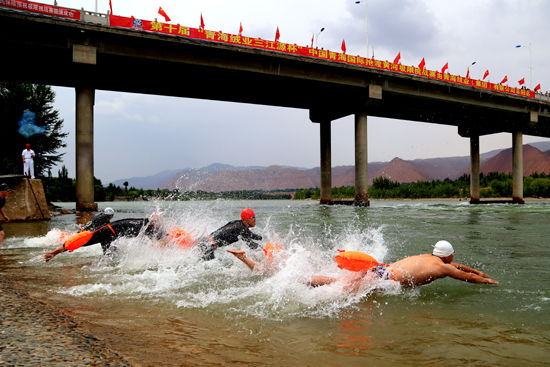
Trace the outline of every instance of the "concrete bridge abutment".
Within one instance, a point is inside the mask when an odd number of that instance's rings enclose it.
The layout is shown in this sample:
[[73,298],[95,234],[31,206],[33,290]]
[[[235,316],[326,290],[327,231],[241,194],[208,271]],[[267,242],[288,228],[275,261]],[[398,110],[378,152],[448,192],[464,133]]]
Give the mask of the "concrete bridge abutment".
[[512,199],[514,203],[524,204],[523,193],[523,133],[520,131],[514,131],[513,133],[512,152],[513,150],[512,172],[513,190],[512,195]]
[[470,137],[470,160],[471,164],[470,183],[470,203],[474,204],[478,204],[480,201],[480,159],[479,136],[477,135]]
[[320,121],[320,204],[332,204],[332,195],[331,188],[332,184],[331,163],[331,120]]
[[354,205],[359,206],[369,206],[368,191],[368,137],[367,112],[355,113],[355,198]]
[[76,209],[79,211],[93,211],[97,210],[97,205],[94,201],[94,169],[93,124],[93,114],[95,95],[95,89],[87,87],[75,87],[76,101],[76,163]]

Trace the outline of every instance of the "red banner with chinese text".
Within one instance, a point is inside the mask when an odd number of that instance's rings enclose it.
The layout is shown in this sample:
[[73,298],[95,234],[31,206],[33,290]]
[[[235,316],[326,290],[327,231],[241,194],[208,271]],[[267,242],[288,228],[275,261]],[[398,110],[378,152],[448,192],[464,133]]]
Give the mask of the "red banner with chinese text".
[[446,82],[512,94],[530,98],[534,98],[536,92],[526,89],[511,87],[449,74],[417,67],[398,64],[387,61],[372,59],[326,50],[272,41],[215,31],[205,30],[158,22],[112,15],[110,21],[111,26],[128,28],[204,40],[274,51],[332,61],[407,74],[435,79]]
[[[221,32],[212,31],[153,21],[139,19],[132,17],[117,16],[110,14],[110,25],[112,26],[185,37],[267,50],[331,61],[406,74],[440,80],[447,82],[531,98],[535,98],[535,92],[524,88],[511,87],[449,74],[417,67],[404,65],[331,51],[293,44],[272,41]],[[55,16],[80,20],[80,12],[77,10],[58,7],[21,0],[0,0],[0,5],[13,8]]]
[[81,18],[79,10],[72,9],[52,6],[46,4],[30,2],[31,1],[15,0],[0,0],[0,6],[4,6],[18,9],[33,12],[54,16],[68,18],[78,20]]

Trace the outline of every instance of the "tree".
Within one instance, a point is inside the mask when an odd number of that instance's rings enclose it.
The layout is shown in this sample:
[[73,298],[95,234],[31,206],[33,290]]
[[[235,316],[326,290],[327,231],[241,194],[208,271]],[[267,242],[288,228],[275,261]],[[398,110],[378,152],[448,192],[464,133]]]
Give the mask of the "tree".
[[[49,170],[60,162],[63,154],[59,154],[58,150],[66,146],[63,140],[67,135],[62,129],[63,120],[59,118],[59,113],[53,107],[55,95],[50,86],[31,84],[7,82],[0,82],[0,116],[2,116],[2,142],[0,146],[0,174],[12,174],[22,173],[21,153],[26,143],[30,143],[36,154],[34,162],[36,176],[45,176]],[[40,128],[45,128],[44,132],[26,137],[19,132],[19,122],[23,117],[25,111],[34,118],[33,124]]]
[[127,196],[128,194],[128,185],[129,185],[128,181],[126,181],[122,184],[125,186],[126,194]]

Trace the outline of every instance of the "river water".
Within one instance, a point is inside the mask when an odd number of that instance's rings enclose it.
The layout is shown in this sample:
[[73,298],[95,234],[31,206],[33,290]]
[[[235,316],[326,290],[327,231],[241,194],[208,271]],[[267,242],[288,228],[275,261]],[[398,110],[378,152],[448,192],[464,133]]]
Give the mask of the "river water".
[[[324,206],[308,201],[217,201],[180,202],[125,202],[99,203],[100,209],[110,205],[117,211],[115,219],[149,216],[152,212],[161,212],[167,226],[175,225],[199,237],[238,217],[244,205],[255,209],[257,224],[253,231],[263,235],[262,245],[269,241],[280,243],[286,249],[271,272],[263,271],[263,251],[249,249],[241,242],[217,250],[215,260],[203,262],[195,251],[172,247],[159,249],[147,238],[119,239],[117,256],[113,258],[103,256],[99,245],[61,254],[47,264],[40,259],[44,251],[54,249],[60,232],[76,230],[78,218],[74,215],[57,216],[47,223],[9,223],[3,225],[8,237],[0,249],[2,273],[14,279],[34,296],[63,308],[90,328],[94,334],[136,365],[257,366],[361,366],[369,365],[416,366],[466,365],[471,366],[547,366],[550,361],[550,201],[533,201],[521,206],[500,204],[473,206],[463,201],[372,201],[370,207]],[[363,284],[358,292],[350,293],[343,282],[311,289],[304,283],[314,274],[345,276],[350,272],[338,269],[333,259],[339,249],[367,252],[381,262],[390,263],[406,256],[429,252],[436,240],[449,240],[455,247],[455,261],[477,268],[501,282],[498,286],[470,284],[451,279],[442,279],[416,289],[402,289],[391,281]],[[260,264],[259,271],[251,271],[235,257],[225,252],[226,248],[241,249]],[[73,208],[75,203],[64,203],[65,208]]]

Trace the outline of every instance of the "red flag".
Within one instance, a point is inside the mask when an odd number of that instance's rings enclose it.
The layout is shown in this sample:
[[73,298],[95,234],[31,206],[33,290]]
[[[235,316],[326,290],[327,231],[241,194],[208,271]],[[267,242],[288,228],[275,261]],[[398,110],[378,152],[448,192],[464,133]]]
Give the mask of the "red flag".
[[398,64],[400,60],[401,56],[400,53],[400,51],[394,60],[393,64],[394,62],[394,64]]
[[205,26],[202,14],[201,12],[200,21],[200,29],[204,30]]
[[311,45],[310,48],[313,48],[314,40],[314,35],[313,33],[311,41]]
[[533,89],[536,91],[540,90],[541,88],[541,84],[540,83]]
[[469,79],[470,75],[469,74],[469,66],[467,70],[466,78]]
[[489,75],[489,71],[488,68],[484,74],[483,78],[481,79],[483,80]]
[[448,68],[448,61],[443,67],[441,70],[442,75],[444,72],[445,74],[445,72]]
[[518,84],[523,85],[525,82],[525,78],[523,78],[517,82],[520,83]]
[[346,49],[345,40],[343,40],[341,46],[341,48],[344,54],[346,53]]
[[507,76],[506,75],[500,83],[501,84],[503,84],[507,82],[508,80]]
[[275,42],[279,42],[280,34],[279,28],[277,26],[275,37]]
[[239,29],[239,35],[242,35],[243,30],[242,23],[241,21]]
[[425,59],[423,58],[420,63],[418,67],[422,70],[424,69],[425,65]]
[[112,5],[111,0],[109,0],[110,12],[110,14],[113,14],[112,7]]
[[158,13],[164,17],[166,22],[170,22],[171,20],[164,10],[163,11],[162,7],[159,7]]

